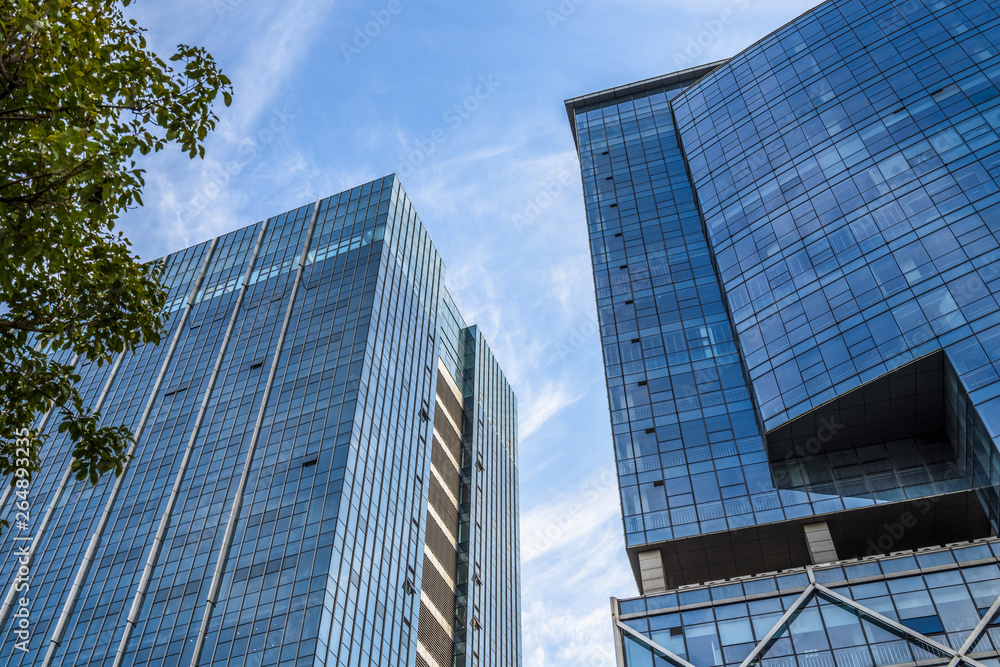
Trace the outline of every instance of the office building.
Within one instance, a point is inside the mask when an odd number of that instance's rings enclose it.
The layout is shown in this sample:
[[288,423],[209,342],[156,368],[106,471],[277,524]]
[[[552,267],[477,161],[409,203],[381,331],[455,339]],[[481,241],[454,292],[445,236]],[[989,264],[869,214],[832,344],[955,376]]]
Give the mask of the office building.
[[104,478],[95,486],[72,479],[67,438],[52,434],[42,452],[45,468],[31,483],[30,644],[26,652],[14,646],[20,622],[15,557],[2,561],[4,635],[0,665],[213,666],[226,665],[440,667],[520,664],[516,398],[478,328],[466,324],[444,286],[444,265],[396,177],[389,176],[169,255],[163,273],[171,314],[163,342],[116,358],[111,366],[79,368],[86,397],[110,424],[125,423],[138,437],[123,476]]
[[1000,4],[981,0],[829,0],[730,59],[566,101],[581,164],[628,556],[642,597],[612,602],[619,659],[623,665],[860,667],[902,664],[1000,665],[1000,544],[997,540],[1000,480],[1000,63]]

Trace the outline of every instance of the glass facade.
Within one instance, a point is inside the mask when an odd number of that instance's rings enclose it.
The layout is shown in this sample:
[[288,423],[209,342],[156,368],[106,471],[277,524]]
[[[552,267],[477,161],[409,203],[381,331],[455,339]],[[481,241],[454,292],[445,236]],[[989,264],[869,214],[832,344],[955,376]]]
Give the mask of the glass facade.
[[[165,261],[171,315],[165,342],[116,359],[111,367],[79,369],[86,397],[111,422],[128,424],[138,438],[124,475],[90,486],[69,475],[70,447],[64,436],[52,434],[42,453],[47,466],[32,482],[33,540],[30,563],[31,639],[27,653],[6,642],[0,649],[0,663],[14,665],[472,665],[458,639],[475,626],[497,650],[475,652],[479,664],[520,664],[515,398],[477,329],[466,326],[443,286],[444,265],[396,178],[390,176],[171,255]],[[505,522],[476,523],[470,540],[451,549],[449,567],[493,567],[481,588],[486,600],[477,608],[453,604],[467,595],[465,581],[448,581],[453,614],[425,617],[428,533],[478,502],[504,515]],[[435,492],[432,457],[441,370],[468,394],[455,402],[461,458],[490,457],[496,486],[484,486],[480,469],[459,472],[466,494],[442,513],[430,511]],[[16,558],[1,564],[6,596],[0,614],[6,633],[12,631]],[[431,622],[455,631],[428,635]],[[425,635],[439,639],[440,646],[426,646]]]
[[[948,665],[960,654],[956,665],[1000,665],[1000,620],[991,616],[1000,594],[1000,542],[988,539],[978,544],[952,549],[931,549],[910,555],[840,565],[818,566],[713,586],[697,587],[672,595],[617,601],[616,610],[625,629],[625,653],[629,667],[684,665],[737,667],[742,664],[784,667],[877,667],[918,663]],[[653,647],[628,630],[651,639]]]
[[742,526],[780,516],[782,502],[770,483],[767,459],[730,321],[675,126],[670,101],[682,92],[682,84],[668,84],[661,89],[574,109],[593,255],[596,288],[627,545],[632,546]]
[[[566,101],[580,157],[627,549],[641,591],[648,595],[699,583],[983,538],[1000,526],[1000,154],[1000,4],[984,0],[829,0],[731,59]],[[798,614],[775,649],[750,656],[759,638],[744,609],[740,649],[710,642],[683,647],[694,665],[813,662],[845,666],[970,661],[950,637],[930,654],[877,649],[867,626],[864,650],[836,652],[843,636],[818,624],[840,604],[823,592]],[[938,636],[929,619],[919,633]],[[648,639],[656,628],[631,627]]]

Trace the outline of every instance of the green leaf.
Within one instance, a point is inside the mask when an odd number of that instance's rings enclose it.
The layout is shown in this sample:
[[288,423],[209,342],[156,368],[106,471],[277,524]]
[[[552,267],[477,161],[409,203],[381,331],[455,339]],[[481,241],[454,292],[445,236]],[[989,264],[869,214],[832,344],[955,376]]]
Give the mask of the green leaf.
[[[131,0],[117,4],[99,0],[28,0],[0,4],[0,28],[8,54],[17,52],[20,63],[16,77],[6,78],[0,112],[30,120],[0,124],[0,179],[5,193],[0,205],[0,251],[7,260],[0,264],[0,300],[7,308],[0,316],[5,333],[0,342],[0,471],[12,475],[17,431],[54,406],[56,413],[49,431],[65,434],[73,443],[73,475],[96,484],[103,474],[124,472],[132,434],[120,424],[105,424],[79,390],[81,370],[54,362],[53,353],[66,352],[102,365],[145,344],[159,343],[167,317],[160,270],[154,271],[131,253],[127,239],[115,230],[115,221],[129,206],[142,205],[143,170],[136,167],[135,159],[174,144],[191,155],[204,156],[207,131],[214,126],[213,102],[219,94],[228,106],[232,85],[206,50],[180,44],[167,63],[149,49],[141,25],[121,13]],[[48,433],[36,434],[28,473],[40,469],[39,450]]]

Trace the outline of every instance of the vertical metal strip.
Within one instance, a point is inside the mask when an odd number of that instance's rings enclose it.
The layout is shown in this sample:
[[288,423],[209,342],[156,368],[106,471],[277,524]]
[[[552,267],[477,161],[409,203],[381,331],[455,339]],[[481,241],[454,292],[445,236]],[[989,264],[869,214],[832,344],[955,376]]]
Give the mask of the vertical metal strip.
[[624,638],[622,631],[619,627],[620,619],[618,599],[612,596],[610,600],[612,611],[613,622],[612,623],[617,667],[625,667],[625,661]]
[[269,398],[278,369],[279,360],[288,331],[292,316],[298,291],[308,259],[308,254],[322,199],[315,204],[301,253],[285,316],[276,346],[254,429],[245,459],[244,468],[236,491],[206,602],[202,623],[197,637],[190,667],[197,667],[207,637],[208,629],[224,575],[226,562],[232,545],[245,491],[248,484],[255,452],[258,443]]
[[[104,530],[115,506],[130,464],[126,462],[125,467],[121,475],[117,477],[103,512],[79,567],[68,596],[52,635],[46,655],[42,663],[42,667],[50,667],[67,628],[71,614],[88,575],[90,567],[102,539]],[[167,370],[184,330],[185,325],[218,243],[217,237],[211,243],[206,252],[197,278],[193,286],[169,348],[165,356],[134,435],[134,439],[126,454],[129,458],[133,455],[153,406]]]
[[[72,459],[53,495],[45,514],[35,530],[27,556],[27,563],[30,567],[41,541],[68,485],[73,475],[72,468]],[[116,358],[109,371],[109,375],[95,404],[95,410],[101,410],[125,355],[120,354]],[[0,626],[6,623],[8,615],[13,607],[14,600],[17,595],[17,581],[15,577],[8,590],[0,609]],[[44,427],[47,420],[54,410],[54,405],[46,414],[39,425],[40,429]],[[6,502],[13,487],[8,486],[0,506],[6,506]],[[75,366],[78,357],[74,361]]]
[[206,414],[226,353],[228,349],[249,284],[250,277],[260,250],[269,223],[265,220],[262,225],[248,261],[242,284],[233,309],[230,320],[201,403],[185,452],[176,474],[173,488],[156,533],[127,618],[120,643],[112,667],[120,667],[123,663],[127,647],[133,631],[137,624],[144,600],[169,528],[175,507],[178,501],[189,464],[194,452],[195,444]]

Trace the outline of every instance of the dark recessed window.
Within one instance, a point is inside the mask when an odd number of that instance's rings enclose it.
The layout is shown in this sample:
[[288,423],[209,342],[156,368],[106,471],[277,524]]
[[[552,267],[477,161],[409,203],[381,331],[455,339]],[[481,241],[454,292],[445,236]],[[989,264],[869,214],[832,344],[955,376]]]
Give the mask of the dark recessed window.
[[928,636],[935,634],[943,633],[944,629],[941,621],[937,615],[932,615],[909,619],[901,619],[899,623],[915,631]]

